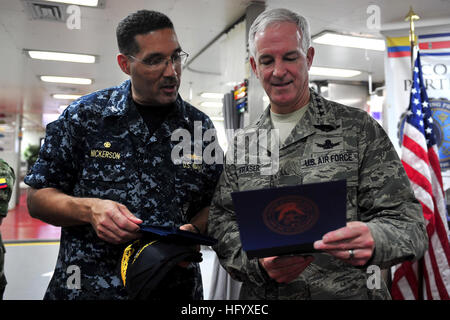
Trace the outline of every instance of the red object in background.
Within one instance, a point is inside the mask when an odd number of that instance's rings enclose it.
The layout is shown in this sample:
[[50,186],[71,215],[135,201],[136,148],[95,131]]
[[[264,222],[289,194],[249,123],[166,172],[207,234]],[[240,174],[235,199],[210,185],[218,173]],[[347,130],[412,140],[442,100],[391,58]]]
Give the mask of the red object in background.
[[9,210],[7,217],[3,219],[0,229],[2,236],[4,242],[24,241],[41,240],[60,240],[61,228],[43,222],[30,216],[27,209],[26,198],[26,189],[21,194],[19,204],[13,209]]

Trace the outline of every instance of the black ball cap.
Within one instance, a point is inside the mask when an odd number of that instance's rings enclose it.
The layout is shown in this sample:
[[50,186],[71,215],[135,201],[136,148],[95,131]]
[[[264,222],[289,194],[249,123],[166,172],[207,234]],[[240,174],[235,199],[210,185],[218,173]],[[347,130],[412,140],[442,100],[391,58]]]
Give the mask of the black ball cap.
[[202,254],[191,246],[169,243],[158,240],[136,240],[133,244],[129,245],[124,251],[122,259],[121,268],[122,279],[130,299],[145,300],[149,297],[155,288],[172,268],[173,269],[181,261],[202,262]]

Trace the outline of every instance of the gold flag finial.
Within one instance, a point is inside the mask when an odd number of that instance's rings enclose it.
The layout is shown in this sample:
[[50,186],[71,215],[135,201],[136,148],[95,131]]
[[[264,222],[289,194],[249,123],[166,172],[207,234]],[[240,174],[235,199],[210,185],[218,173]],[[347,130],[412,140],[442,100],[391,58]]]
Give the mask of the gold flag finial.
[[411,45],[411,66],[413,69],[414,65],[414,48],[416,44],[416,38],[414,30],[414,20],[419,20],[420,18],[413,10],[412,6],[410,6],[410,9],[406,17],[405,16],[405,21],[409,21],[410,23],[410,27],[409,38]]
[[420,18],[413,10],[412,6],[410,6],[410,9],[406,17],[405,16],[405,21],[411,21],[411,22],[415,20],[419,20]]
[[410,23],[410,32],[409,37],[410,35],[410,41],[413,47],[416,43],[416,39],[414,31],[414,20],[419,20],[420,18],[413,10],[412,6],[410,6],[410,9],[406,17],[405,16],[405,21],[409,21]]

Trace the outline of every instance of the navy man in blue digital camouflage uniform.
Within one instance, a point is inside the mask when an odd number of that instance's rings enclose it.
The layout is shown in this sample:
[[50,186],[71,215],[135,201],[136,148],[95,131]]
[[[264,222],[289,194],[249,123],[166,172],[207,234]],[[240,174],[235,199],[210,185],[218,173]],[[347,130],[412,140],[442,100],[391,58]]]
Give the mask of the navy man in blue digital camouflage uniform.
[[[117,38],[120,53],[117,58],[120,69],[132,78],[117,86],[89,94],[73,102],[58,119],[47,126],[45,141],[37,161],[24,181],[32,187],[28,195],[28,207],[31,215],[53,225],[62,226],[60,250],[54,274],[44,299],[126,299],[127,295],[120,279],[120,259],[125,246],[139,237],[139,224],[144,223],[174,226],[193,232],[205,232],[210,200],[222,168],[221,164],[195,164],[186,160],[201,159],[202,154],[183,155],[183,162],[173,161],[171,154],[178,141],[172,141],[172,133],[178,129],[188,130],[194,138],[194,123],[200,124],[201,132],[214,128],[210,118],[183,100],[178,94],[182,64],[186,56],[180,46],[172,23],[168,17],[158,12],[141,10],[123,19],[117,27]],[[171,298],[202,299],[203,295],[199,263],[184,263],[175,267],[162,284]],[[212,142],[202,142],[201,152]]]

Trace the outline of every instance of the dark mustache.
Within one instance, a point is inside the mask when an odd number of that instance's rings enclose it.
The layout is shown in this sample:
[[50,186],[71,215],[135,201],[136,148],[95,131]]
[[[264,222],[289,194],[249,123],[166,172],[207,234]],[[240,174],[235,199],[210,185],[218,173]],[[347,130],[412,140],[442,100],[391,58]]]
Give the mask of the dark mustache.
[[163,79],[160,86],[162,87],[169,86],[176,86],[178,83],[177,79],[174,77],[168,77]]

